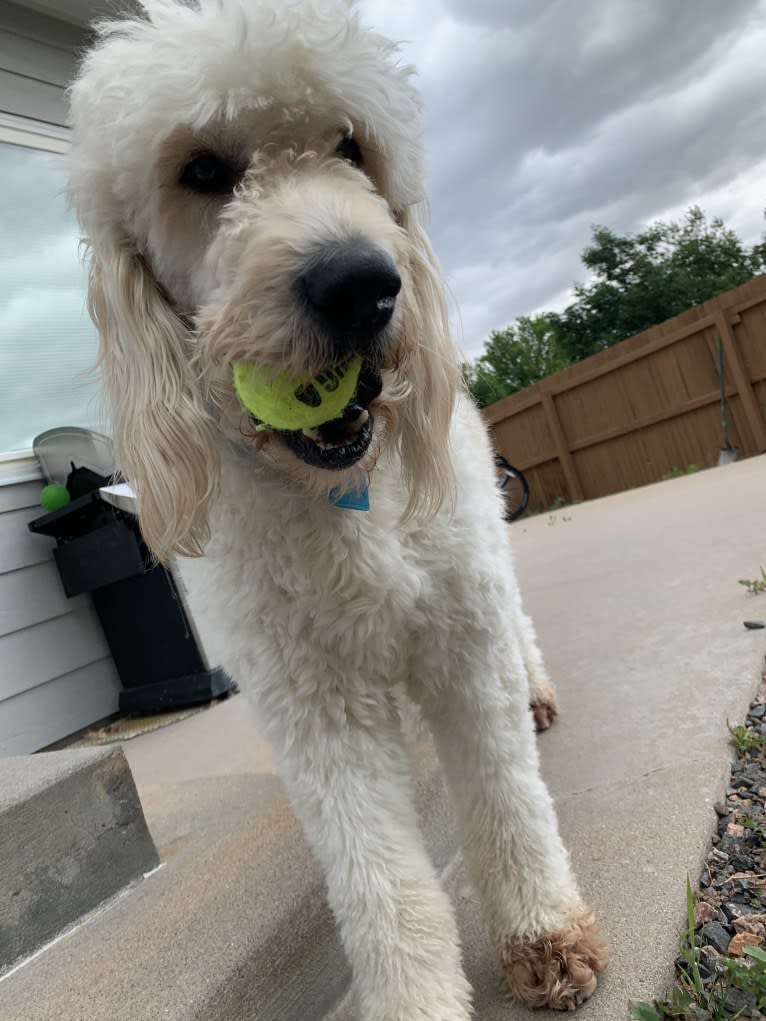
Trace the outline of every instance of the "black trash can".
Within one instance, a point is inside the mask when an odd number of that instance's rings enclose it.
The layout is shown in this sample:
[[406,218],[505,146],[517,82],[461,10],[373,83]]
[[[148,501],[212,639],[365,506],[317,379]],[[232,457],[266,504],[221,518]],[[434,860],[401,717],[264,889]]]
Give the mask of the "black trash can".
[[122,712],[151,712],[205,702],[231,691],[234,683],[221,668],[209,668],[199,646],[176,581],[168,570],[154,562],[143,540],[134,515],[105,501],[95,490],[29,523],[30,531],[56,538],[54,556],[67,597],[88,592],[102,626],[123,687],[118,701]]

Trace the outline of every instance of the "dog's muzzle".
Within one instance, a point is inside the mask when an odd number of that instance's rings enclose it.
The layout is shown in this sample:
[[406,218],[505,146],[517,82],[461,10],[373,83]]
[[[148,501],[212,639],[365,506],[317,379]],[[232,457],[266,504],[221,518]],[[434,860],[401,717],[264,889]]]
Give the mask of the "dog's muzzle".
[[314,257],[297,282],[308,313],[325,335],[338,358],[356,354],[375,361],[378,339],[394,313],[397,296],[401,288],[401,279],[392,259],[385,251],[362,238],[326,246]]

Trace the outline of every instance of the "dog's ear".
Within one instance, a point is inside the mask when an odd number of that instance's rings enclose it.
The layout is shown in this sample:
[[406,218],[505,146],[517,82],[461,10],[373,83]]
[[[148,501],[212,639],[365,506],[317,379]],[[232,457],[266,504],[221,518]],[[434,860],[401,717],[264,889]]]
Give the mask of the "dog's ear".
[[406,364],[402,366],[410,389],[398,410],[400,421],[400,448],[405,481],[410,492],[405,519],[417,513],[434,514],[445,500],[454,500],[456,482],[450,443],[450,425],[457,397],[463,385],[457,348],[451,337],[442,274],[415,209],[408,207],[399,216],[399,223],[409,236],[413,290],[411,306],[406,317],[408,330]]
[[214,427],[192,369],[189,336],[172,310],[140,255],[125,241],[92,252],[87,306],[100,335],[99,363],[111,412],[115,453],[118,466],[137,492],[139,521],[146,543],[161,562],[174,553],[199,556],[208,537],[207,506],[218,480],[218,461],[214,438]]

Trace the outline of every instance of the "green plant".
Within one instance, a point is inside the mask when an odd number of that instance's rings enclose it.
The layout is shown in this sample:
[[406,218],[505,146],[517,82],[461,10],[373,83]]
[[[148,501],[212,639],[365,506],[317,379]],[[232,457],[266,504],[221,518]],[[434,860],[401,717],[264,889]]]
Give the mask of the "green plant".
[[671,466],[670,471],[663,476],[663,481],[681,477],[698,472],[702,470],[700,465],[695,463],[688,465],[684,470],[675,465]]
[[754,732],[749,730],[743,726],[736,726],[732,727],[727,720],[727,727],[731,736],[732,742],[735,746],[740,756],[745,756],[752,753],[758,753],[766,751],[766,736]]
[[760,839],[762,846],[766,846],[766,827],[761,819],[753,818],[749,816],[739,816],[738,821],[742,826],[757,834]]
[[713,975],[706,984],[702,977],[699,964],[699,952],[695,938],[694,903],[690,879],[687,875],[686,903],[687,911],[687,927],[680,936],[679,947],[681,962],[677,969],[677,982],[668,998],[651,1002],[639,1001],[631,1004],[631,1017],[637,1021],[665,1021],[669,1019],[717,1021],[742,1017],[741,1011],[733,1015],[726,1002],[733,987],[752,998],[759,1010],[766,1007],[766,952],[759,947],[747,947],[743,950],[748,960],[722,956],[716,964]]
[[766,1007],[766,953],[761,947],[745,947],[744,952],[750,961],[722,958],[721,964],[725,972],[736,987],[753,997],[759,1009]]
[[754,595],[760,594],[766,591],[766,572],[761,565],[761,579],[739,579],[739,584],[747,588],[750,593]]
[[679,940],[679,955],[685,966],[678,969],[678,983],[672,991],[670,998],[664,1001],[656,1001],[652,1004],[642,1001],[631,1004],[631,1016],[638,1021],[661,1021],[665,1018],[684,1018],[693,1005],[705,1003],[706,994],[699,968],[699,952],[696,946],[695,935],[694,902],[690,879],[687,874],[686,891],[687,927],[681,934]]

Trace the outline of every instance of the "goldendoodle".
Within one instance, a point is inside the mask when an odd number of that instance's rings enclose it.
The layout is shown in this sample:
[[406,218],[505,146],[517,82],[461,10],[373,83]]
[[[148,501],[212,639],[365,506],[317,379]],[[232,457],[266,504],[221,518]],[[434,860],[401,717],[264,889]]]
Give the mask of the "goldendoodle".
[[[555,714],[555,699],[515,582],[486,430],[461,385],[459,357],[450,335],[440,274],[419,220],[423,189],[418,96],[393,44],[361,25],[352,3],[336,0],[141,0],[140,14],[102,24],[71,91],[73,138],[70,193],[87,241],[90,261],[89,307],[101,337],[100,357],[120,469],[136,488],[142,534],[158,559],[182,558],[193,608],[214,632],[221,662],[252,699],[297,813],[326,872],[328,893],[352,967],[363,1021],[466,1021],[472,1012],[453,913],[418,832],[394,688],[404,685],[433,734],[459,820],[462,846],[511,992],[529,1005],[572,1008],[593,992],[605,955],[591,914],[580,897],[539,770],[530,700],[542,725]],[[235,387],[235,367],[252,375],[250,386]],[[338,385],[350,386],[338,407]]]

